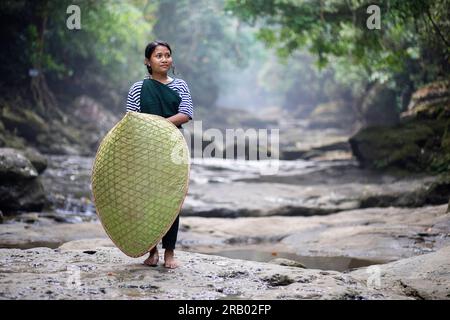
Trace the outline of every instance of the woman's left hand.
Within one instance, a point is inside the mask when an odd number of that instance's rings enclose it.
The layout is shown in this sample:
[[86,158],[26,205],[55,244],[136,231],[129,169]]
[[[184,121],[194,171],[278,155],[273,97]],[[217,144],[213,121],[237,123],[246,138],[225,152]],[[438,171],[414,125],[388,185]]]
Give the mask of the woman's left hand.
[[183,113],[178,113],[174,115],[166,119],[170,121],[174,124],[174,125],[178,127],[179,126],[184,123],[188,122],[190,119],[191,118],[187,115]]

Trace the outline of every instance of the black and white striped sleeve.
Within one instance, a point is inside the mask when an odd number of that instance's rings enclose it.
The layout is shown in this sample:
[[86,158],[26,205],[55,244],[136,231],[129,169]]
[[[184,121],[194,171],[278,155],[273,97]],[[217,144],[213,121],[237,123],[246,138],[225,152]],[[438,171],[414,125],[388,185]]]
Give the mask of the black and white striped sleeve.
[[188,115],[191,120],[193,117],[193,105],[191,96],[190,91],[187,84],[183,79],[182,81],[181,79],[179,88],[180,86],[179,94],[181,98],[182,99],[178,109],[178,112]]
[[140,112],[140,96],[143,83],[143,81],[140,81],[133,84],[130,89],[127,98],[126,109],[127,111],[131,111]]

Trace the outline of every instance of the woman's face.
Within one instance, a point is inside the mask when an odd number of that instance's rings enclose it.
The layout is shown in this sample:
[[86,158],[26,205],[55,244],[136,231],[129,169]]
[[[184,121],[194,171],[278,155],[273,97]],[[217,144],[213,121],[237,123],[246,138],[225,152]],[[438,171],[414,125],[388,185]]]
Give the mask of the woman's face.
[[172,65],[172,57],[170,52],[168,48],[164,46],[158,45],[153,52],[150,58],[147,63],[150,64],[151,69],[152,67],[152,72],[155,73],[166,74],[171,67]]

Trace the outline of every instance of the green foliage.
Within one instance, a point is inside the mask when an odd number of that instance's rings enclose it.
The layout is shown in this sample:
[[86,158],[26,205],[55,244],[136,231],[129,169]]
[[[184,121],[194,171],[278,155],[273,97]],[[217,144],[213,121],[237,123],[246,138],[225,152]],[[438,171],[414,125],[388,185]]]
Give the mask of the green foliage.
[[108,97],[107,92],[119,90],[124,93],[129,87],[131,81],[142,74],[142,55],[143,47],[151,35],[152,23],[145,19],[143,10],[128,2],[120,1],[109,1],[105,2],[91,1],[82,1],[78,4],[81,9],[82,23],[81,30],[70,30],[65,27],[61,28],[57,27],[65,24],[66,15],[55,15],[54,24],[49,42],[51,51],[58,64],[64,65],[64,73],[57,73],[58,79],[64,78],[83,83],[82,90],[91,87]]
[[195,105],[209,108],[213,106],[219,94],[219,80],[222,72],[227,72],[230,61],[236,61],[239,67],[247,66],[252,41],[251,34],[242,31],[238,20],[223,9],[223,0],[214,1],[206,0],[158,0],[159,5],[157,13],[158,20],[154,28],[154,33],[157,38],[168,42],[173,50],[174,63],[177,76],[184,78],[188,82]]
[[370,14],[366,11],[372,0],[326,0],[320,1],[286,0],[228,0],[226,8],[251,25],[261,25],[257,37],[268,45],[276,48],[280,57],[285,57],[302,48],[306,48],[317,57],[317,65],[321,68],[332,63],[336,68],[337,78],[347,84],[358,75],[358,79],[364,79],[368,82],[388,83],[397,89],[399,95],[405,86],[418,86],[434,79],[448,77],[450,69],[449,39],[450,27],[448,23],[450,16],[450,4],[448,0],[427,1],[417,0],[406,1],[400,0],[388,0],[378,1],[377,5],[381,8],[381,29],[369,30],[365,23]]
[[[406,104],[408,93],[421,84],[449,74],[448,34],[449,34],[449,0],[423,1],[380,0],[382,26],[381,30],[368,30],[366,26],[368,0],[325,0],[319,1],[285,0],[157,0],[111,0],[105,1],[83,0],[5,0],[0,2],[0,38],[5,45],[0,52],[0,87],[5,93],[10,88],[29,88],[30,80],[29,69],[38,69],[44,74],[51,90],[55,92],[62,105],[69,105],[75,96],[86,94],[94,96],[110,108],[123,111],[124,97],[132,82],[143,77],[147,73],[143,63],[145,44],[156,38],[168,41],[173,47],[176,72],[189,83],[196,105],[207,107],[214,105],[221,89],[228,85],[222,81],[224,74],[231,74],[226,81],[231,82],[239,77],[252,60],[256,66],[257,80],[254,95],[268,96],[272,93],[283,93],[286,97],[284,105],[294,108],[300,98],[311,104],[328,102],[324,97],[360,97],[369,85],[379,81],[396,90],[402,109]],[[81,30],[70,30],[66,27],[67,7],[73,3],[81,8]],[[283,66],[273,60],[274,51],[260,48],[253,34],[255,29],[258,40],[275,49]],[[314,54],[319,71],[312,68],[306,50]],[[248,21],[252,28],[241,22]]]
[[[51,88],[58,92],[63,92],[71,97],[84,93],[105,97],[104,103],[111,106],[110,92],[126,92],[130,84],[130,80],[142,75],[143,47],[150,37],[154,21],[151,15],[156,6],[144,0],[124,1],[61,0],[57,1],[43,0],[29,1],[3,1],[0,5],[2,17],[1,28],[6,31],[2,34],[3,41],[10,44],[8,52],[2,49],[0,59],[0,72],[2,76],[2,85],[21,86],[27,87],[29,81],[28,70],[34,68],[45,74]],[[70,15],[65,11],[71,3],[79,6],[81,13],[81,30],[71,30],[67,28],[66,21]]]

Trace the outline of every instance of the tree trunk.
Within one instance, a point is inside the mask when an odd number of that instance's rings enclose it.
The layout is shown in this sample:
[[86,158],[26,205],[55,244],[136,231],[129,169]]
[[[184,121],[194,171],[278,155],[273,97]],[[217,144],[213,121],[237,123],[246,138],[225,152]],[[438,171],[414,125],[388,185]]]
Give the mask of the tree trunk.
[[61,116],[61,113],[58,108],[56,98],[48,86],[44,73],[44,68],[43,64],[45,43],[45,35],[49,12],[48,1],[46,1],[41,4],[40,10],[37,10],[37,18],[36,24],[38,32],[37,45],[38,51],[36,57],[32,63],[33,65],[33,69],[37,70],[37,75],[32,76],[31,83],[31,90],[38,112],[45,116],[46,115],[56,115]]

